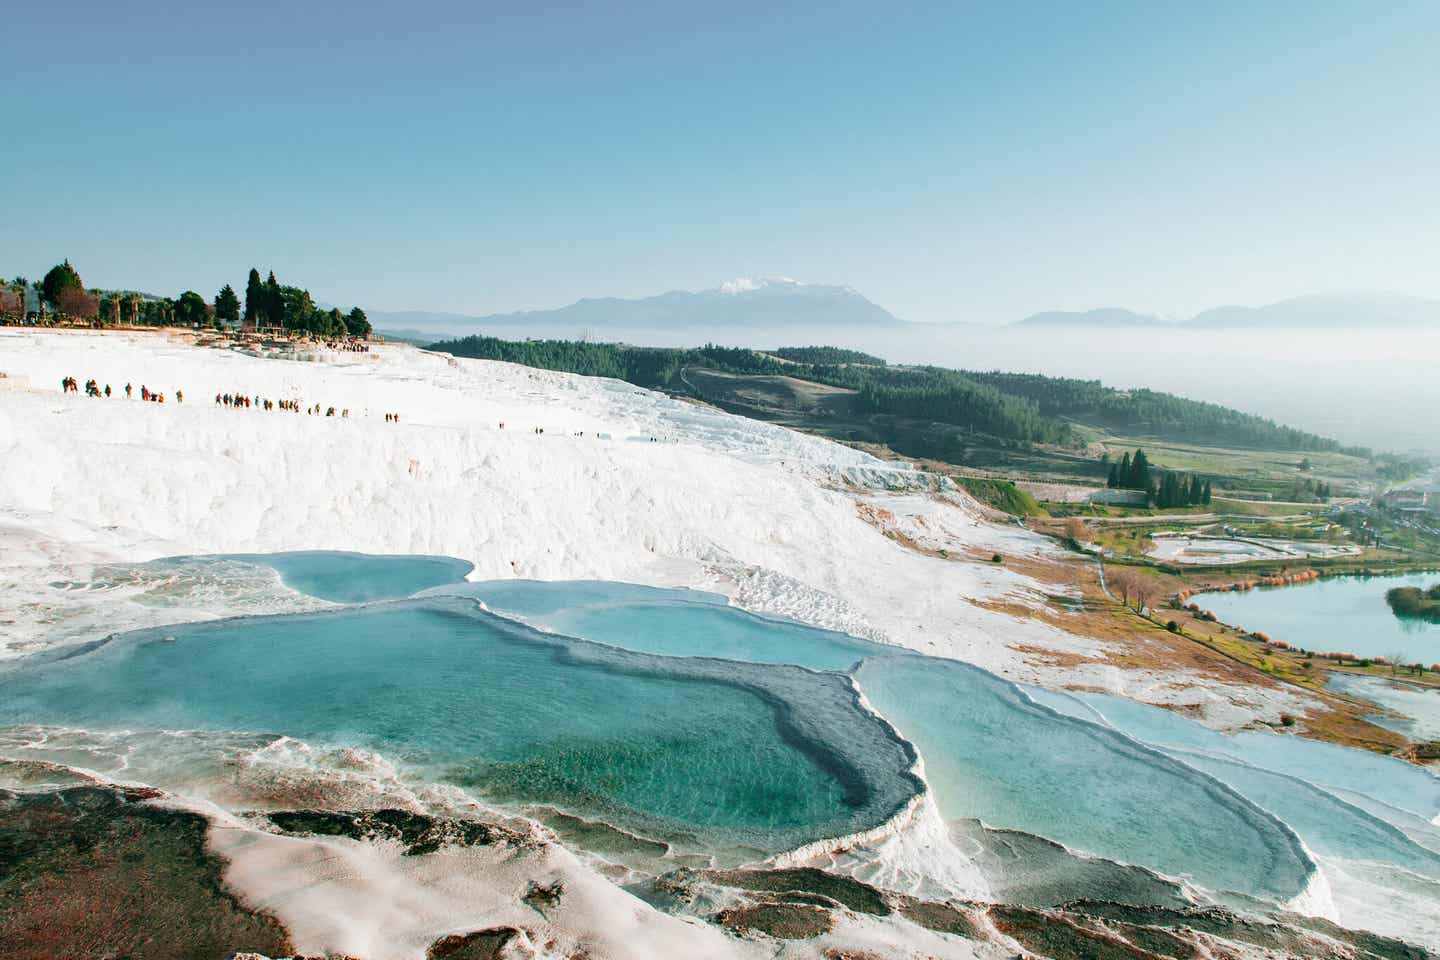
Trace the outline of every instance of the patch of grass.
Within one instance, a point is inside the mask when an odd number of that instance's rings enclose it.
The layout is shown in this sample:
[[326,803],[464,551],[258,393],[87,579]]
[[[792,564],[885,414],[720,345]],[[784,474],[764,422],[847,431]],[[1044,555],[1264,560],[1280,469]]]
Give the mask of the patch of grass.
[[998,479],[962,476],[953,476],[954,481],[973,497],[989,506],[1015,516],[1036,517],[1048,516],[1047,512],[1031,495],[1020,489],[1013,482]]
[[969,939],[981,939],[983,935],[979,926],[971,914],[951,904],[925,901],[910,897],[900,899],[900,913],[909,920],[927,929]]
[[0,955],[11,960],[51,960],[88,957],[140,957],[167,960],[228,956],[241,950],[286,957],[294,951],[285,930],[275,918],[242,905],[226,888],[222,878],[223,864],[206,846],[207,821],[194,814],[141,804],[148,793],[81,787],[50,794],[17,794],[0,790]]
[[761,904],[722,911],[716,918],[721,925],[733,930],[744,932],[757,931],[779,939],[809,939],[827,933],[833,928],[834,922],[829,911],[818,907],[795,904]]

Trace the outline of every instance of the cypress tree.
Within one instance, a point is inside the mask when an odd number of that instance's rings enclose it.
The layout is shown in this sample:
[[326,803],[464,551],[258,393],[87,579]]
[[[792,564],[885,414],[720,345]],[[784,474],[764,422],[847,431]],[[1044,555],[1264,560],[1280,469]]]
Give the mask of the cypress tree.
[[1113,489],[1119,486],[1119,479],[1118,464],[1112,463],[1108,474],[1107,487]]
[[1202,503],[1205,505],[1210,505],[1212,500],[1211,482],[1206,481],[1203,490]]
[[1133,486],[1140,489],[1147,489],[1152,485],[1151,468],[1143,450],[1138,448],[1131,462]]
[[244,325],[249,328],[253,328],[258,325],[258,320],[263,313],[264,291],[257,268],[252,267],[249,272],[246,288],[244,307]]
[[1133,472],[1130,455],[1127,451],[1124,455],[1118,474],[1117,487],[1129,488],[1133,488]]
[[285,306],[283,293],[272,270],[268,275],[264,288],[264,306],[263,313],[267,322],[274,325],[284,325],[285,319]]

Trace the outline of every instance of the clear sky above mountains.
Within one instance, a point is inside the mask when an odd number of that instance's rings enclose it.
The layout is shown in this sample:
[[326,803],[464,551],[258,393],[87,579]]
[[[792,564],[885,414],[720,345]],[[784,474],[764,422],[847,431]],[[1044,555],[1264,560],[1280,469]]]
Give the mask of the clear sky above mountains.
[[215,8],[193,3],[22,5],[9,12],[0,78],[8,135],[0,156],[0,272],[33,276],[67,255],[92,285],[212,293],[256,263],[330,301],[475,313],[563,305],[584,296],[643,296],[674,288],[705,289],[733,276],[776,273],[854,287],[906,320],[1012,321],[1035,311],[1111,305],[1179,315],[1227,302],[1262,303],[1312,291],[1379,288],[1440,297],[1440,73],[1434,65],[1440,6],[1428,3],[989,4],[674,5],[263,3]]

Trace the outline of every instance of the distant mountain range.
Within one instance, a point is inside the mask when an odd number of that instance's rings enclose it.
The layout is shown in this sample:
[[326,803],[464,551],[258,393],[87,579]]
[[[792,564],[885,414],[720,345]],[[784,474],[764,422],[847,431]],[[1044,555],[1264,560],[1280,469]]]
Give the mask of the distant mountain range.
[[[721,336],[732,330],[784,329],[798,332],[812,327],[818,337],[831,330],[915,329],[935,325],[906,323],[848,286],[807,283],[781,277],[736,279],[699,292],[673,291],[642,299],[588,298],[558,309],[522,311],[481,316],[427,311],[368,311],[371,322],[384,335],[423,343],[446,336],[487,332],[503,337],[606,337],[625,332],[668,332],[694,337]],[[1223,306],[1206,310],[1184,321],[1118,307],[1037,313],[1010,325],[1054,329],[1215,328],[1245,329],[1424,327],[1440,329],[1440,301],[1394,294],[1353,293],[1303,296],[1263,306]]]
[[642,299],[588,298],[562,308],[477,316],[448,313],[367,311],[376,328],[399,335],[488,331],[518,335],[528,328],[551,333],[559,331],[571,336],[590,331],[603,336],[607,330],[684,330],[717,331],[732,328],[786,327],[791,328],[871,328],[902,325],[900,320],[849,287],[806,283],[784,277],[734,279],[715,288],[696,292],[673,291]]
[[1202,312],[1190,321],[1192,325],[1210,327],[1333,327],[1440,326],[1440,301],[1397,294],[1352,293],[1297,297],[1262,307],[1224,306]]
[[1173,325],[1170,321],[1153,315],[1138,313],[1124,308],[1110,307],[1081,312],[1075,311],[1048,311],[1035,314],[1015,322],[1016,326],[1061,327],[1078,326],[1110,328]]
[[1082,312],[1054,311],[1039,313],[1018,321],[1015,325],[1046,327],[1085,327],[1104,328],[1127,327],[1244,328],[1254,329],[1307,328],[1440,327],[1440,301],[1397,294],[1375,293],[1345,293],[1302,296],[1259,307],[1223,306],[1206,310],[1185,321],[1177,321],[1120,308],[1104,308]]

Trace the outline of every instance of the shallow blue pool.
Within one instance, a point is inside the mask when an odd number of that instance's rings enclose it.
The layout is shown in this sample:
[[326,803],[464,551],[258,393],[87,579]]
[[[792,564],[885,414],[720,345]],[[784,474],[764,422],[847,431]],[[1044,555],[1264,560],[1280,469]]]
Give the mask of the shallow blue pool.
[[548,631],[631,650],[670,656],[703,656],[755,663],[794,664],[816,670],[847,671],[867,656],[902,652],[899,648],[877,644],[779,617],[759,615],[729,605],[725,596],[701,591],[666,589],[602,581],[541,581],[509,580],[468,583],[432,589],[428,594],[463,596],[482,601],[489,610]]
[[0,721],[106,729],[197,729],[284,734],[312,742],[371,748],[434,780],[460,785],[494,801],[543,802],[653,833],[770,850],[875,826],[902,807],[920,788],[908,772],[913,754],[884,724],[862,710],[844,677],[792,668],[661,658],[553,637],[478,610],[470,600],[436,597],[305,615],[230,619],[129,634],[65,661],[26,664],[0,676]]
[[272,567],[285,585],[300,593],[337,603],[347,604],[406,598],[428,588],[462,582],[474,567],[469,562],[448,557],[415,555],[379,555],[334,551],[297,551],[266,554],[237,554],[218,557]]

